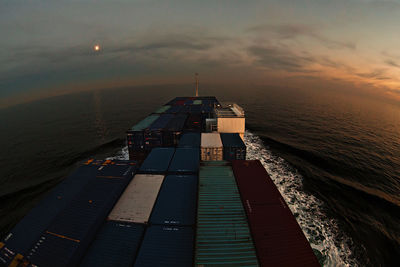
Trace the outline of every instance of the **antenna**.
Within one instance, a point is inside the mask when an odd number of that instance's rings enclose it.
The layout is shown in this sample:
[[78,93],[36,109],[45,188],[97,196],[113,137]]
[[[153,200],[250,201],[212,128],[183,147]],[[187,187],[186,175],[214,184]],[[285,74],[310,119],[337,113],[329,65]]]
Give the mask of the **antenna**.
[[195,96],[198,97],[198,83],[199,85],[198,77],[198,73],[195,73],[196,88],[196,92]]

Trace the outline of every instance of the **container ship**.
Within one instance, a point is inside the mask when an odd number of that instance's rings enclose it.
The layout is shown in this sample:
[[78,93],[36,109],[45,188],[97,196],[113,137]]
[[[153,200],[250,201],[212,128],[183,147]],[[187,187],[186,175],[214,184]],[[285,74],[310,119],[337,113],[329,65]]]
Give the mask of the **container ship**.
[[140,121],[127,131],[127,144],[129,152],[129,160],[106,160],[90,159],[83,163],[43,198],[10,232],[0,243],[0,265],[13,267],[22,266],[56,267],[71,266],[278,266],[320,266],[307,240],[283,198],[259,160],[246,160],[246,147],[243,141],[245,129],[245,111],[236,103],[220,103],[214,96],[198,96],[193,97],[177,97]]

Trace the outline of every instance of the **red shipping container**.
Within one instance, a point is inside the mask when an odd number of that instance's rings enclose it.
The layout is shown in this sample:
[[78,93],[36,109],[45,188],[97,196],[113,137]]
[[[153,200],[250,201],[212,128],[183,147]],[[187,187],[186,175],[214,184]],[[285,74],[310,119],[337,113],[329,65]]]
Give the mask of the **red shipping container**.
[[180,100],[176,101],[174,105],[178,105],[179,106],[184,105],[185,101],[186,100]]
[[243,204],[245,208],[260,264],[264,266],[320,266],[319,262],[314,254],[310,245],[286,203],[261,163],[257,160],[248,161],[244,160],[232,160],[232,166]]

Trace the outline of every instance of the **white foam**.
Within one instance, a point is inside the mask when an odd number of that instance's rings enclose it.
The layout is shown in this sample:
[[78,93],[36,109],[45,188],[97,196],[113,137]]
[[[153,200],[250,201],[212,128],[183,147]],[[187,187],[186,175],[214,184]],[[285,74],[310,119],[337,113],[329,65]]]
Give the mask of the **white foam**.
[[124,146],[118,153],[117,155],[110,157],[106,158],[106,160],[129,160],[129,157],[128,146]]
[[314,196],[303,191],[303,177],[288,164],[285,160],[274,154],[265,147],[261,139],[257,136],[246,130],[244,138],[247,148],[247,159],[257,159],[261,161],[290,208],[292,213],[296,215],[296,219],[312,247],[320,251],[325,258],[324,266],[360,266],[352,254],[351,248],[353,243],[349,237],[344,235],[338,226],[338,223],[333,219],[329,219],[322,211],[322,202]]

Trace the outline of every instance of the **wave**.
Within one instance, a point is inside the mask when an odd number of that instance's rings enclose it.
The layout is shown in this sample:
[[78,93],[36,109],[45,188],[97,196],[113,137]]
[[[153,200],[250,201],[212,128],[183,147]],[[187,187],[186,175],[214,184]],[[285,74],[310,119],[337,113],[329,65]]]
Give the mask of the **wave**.
[[[260,140],[261,139],[265,141],[275,147],[277,147],[281,150],[291,155],[294,155],[302,160],[305,160],[313,166],[315,166],[327,174],[325,177],[338,183],[352,188],[353,189],[360,192],[371,196],[380,198],[382,200],[389,202],[394,205],[400,207],[400,198],[384,192],[376,188],[369,187],[354,181],[345,178],[347,173],[361,173],[361,177],[364,170],[358,169],[353,164],[352,166],[348,165],[345,161],[338,161],[332,158],[326,159],[310,151],[305,150],[297,148],[288,144],[283,143],[270,138],[269,137],[261,136]],[[373,173],[373,169],[369,170],[369,174]]]
[[268,172],[287,203],[312,247],[322,253],[323,266],[360,266],[352,253],[351,247],[353,246],[353,242],[350,237],[344,235],[340,229],[336,220],[327,217],[323,211],[323,203],[318,199],[302,190],[303,187],[302,182],[303,178],[301,174],[295,170],[283,159],[275,155],[265,147],[261,139],[257,136],[246,130],[245,135],[245,141],[247,148],[247,159],[259,159]]

